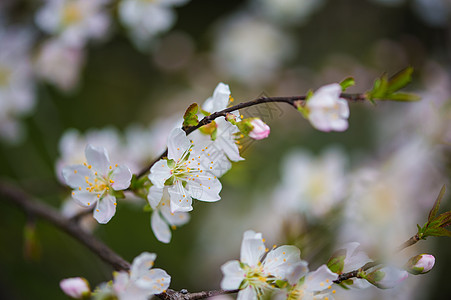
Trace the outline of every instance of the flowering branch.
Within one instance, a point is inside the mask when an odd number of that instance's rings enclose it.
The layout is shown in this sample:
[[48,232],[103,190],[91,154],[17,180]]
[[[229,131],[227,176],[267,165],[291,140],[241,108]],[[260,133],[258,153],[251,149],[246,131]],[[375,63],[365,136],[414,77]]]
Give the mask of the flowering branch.
[[[307,96],[289,96],[287,97],[262,97],[246,102],[241,103],[227,108],[223,110],[215,112],[207,116],[200,120],[198,124],[194,126],[184,127],[183,129],[186,133],[188,135],[201,127],[206,125],[210,123],[216,119],[220,117],[226,117],[228,113],[241,109],[265,103],[286,103],[292,106],[296,109],[307,99]],[[360,102],[366,100],[367,98],[366,94],[351,94],[343,93],[339,96],[351,102]],[[156,159],[146,167],[137,175],[138,178],[144,176],[150,169],[155,163],[164,157],[167,156],[168,152],[167,147],[166,150]]]

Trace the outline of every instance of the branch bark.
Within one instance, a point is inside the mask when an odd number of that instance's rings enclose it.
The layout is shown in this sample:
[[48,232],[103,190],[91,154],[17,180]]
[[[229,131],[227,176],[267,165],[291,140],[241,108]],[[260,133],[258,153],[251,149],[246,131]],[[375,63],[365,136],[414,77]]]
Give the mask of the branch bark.
[[54,208],[44,203],[33,200],[32,197],[13,185],[0,181],[0,198],[18,206],[28,214],[28,215],[38,217],[43,219],[65,232],[80,242],[100,257],[104,261],[112,266],[116,270],[129,270],[130,264],[105,244],[92,235],[81,228],[78,223],[64,217]]

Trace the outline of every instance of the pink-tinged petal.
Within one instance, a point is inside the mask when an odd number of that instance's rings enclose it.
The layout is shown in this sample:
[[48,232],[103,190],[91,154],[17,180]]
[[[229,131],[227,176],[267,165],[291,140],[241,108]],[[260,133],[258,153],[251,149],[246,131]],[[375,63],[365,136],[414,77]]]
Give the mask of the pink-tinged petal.
[[258,299],[257,294],[253,288],[249,285],[248,287],[240,291],[238,294],[237,300],[254,300]]
[[236,260],[233,260],[228,262],[221,266],[221,272],[222,270],[224,276],[221,282],[221,288],[225,290],[234,290],[239,288],[241,283],[245,277],[245,271],[240,267],[240,263]]
[[151,227],[154,234],[157,239],[161,242],[165,243],[169,243],[171,239],[172,234],[170,229],[168,225],[163,219],[160,215],[159,210],[155,210],[152,214],[151,219]]
[[213,96],[207,99],[202,106],[203,110],[204,110],[211,113],[219,111],[224,109],[227,108],[229,101],[230,93],[230,89],[228,85],[221,82],[217,86],[214,91]]
[[168,223],[170,225],[180,226],[185,224],[189,222],[190,218],[189,214],[185,212],[178,212],[172,213],[170,210],[170,205],[169,200],[164,206],[160,207],[160,211],[162,215]]
[[63,168],[62,173],[64,179],[67,185],[73,188],[77,188],[80,187],[84,188],[88,186],[86,182],[86,177],[91,178],[92,178],[93,174],[93,172],[85,166],[83,165],[71,165],[73,166],[68,166]]
[[108,155],[106,149],[103,147],[96,147],[89,144],[86,147],[85,151],[85,155],[87,160],[88,165],[91,165],[94,170],[105,176],[107,175],[109,171],[110,163]]
[[176,128],[171,131],[171,132],[168,138],[168,159],[172,159],[177,162],[188,149],[190,148],[191,144],[190,140],[186,137],[186,133],[181,129],[180,128]]
[[104,224],[108,223],[111,218],[115,215],[116,209],[116,198],[113,196],[108,194],[98,201],[96,207],[94,211],[94,217],[99,223]]
[[140,256],[135,257],[132,263],[131,270],[131,280],[135,281],[136,280],[145,275],[146,275],[150,268],[152,268],[154,264],[154,262],[156,258],[156,254],[154,253],[144,252],[139,255]]
[[[367,280],[376,286],[382,289],[388,289],[393,288],[399,284],[406,279],[408,275],[407,271],[396,268],[391,266],[387,266],[373,272],[369,274]],[[374,276],[371,275],[374,274]]]
[[327,132],[331,131],[331,129],[328,118],[322,111],[312,111],[309,115],[309,120],[312,126],[318,130],[322,131]]
[[256,118],[249,122],[253,127],[253,129],[249,133],[249,137],[256,140],[260,140],[268,137],[270,133],[270,127],[260,119]]
[[339,107],[339,115],[341,118],[345,118],[345,119],[349,118],[350,112],[348,102],[344,99],[341,98],[337,100]]
[[265,273],[270,274],[283,280],[289,272],[293,270],[289,269],[296,263],[300,262],[300,251],[297,247],[293,246],[282,246],[268,252],[263,263],[263,268]]
[[152,209],[156,209],[162,199],[163,195],[163,188],[160,188],[156,186],[152,186],[151,188],[150,186],[149,192],[147,196],[147,199]]
[[115,168],[110,178],[114,181],[111,185],[113,189],[117,191],[119,190],[123,190],[129,187],[131,182],[132,175],[130,170],[127,166],[121,165],[119,167]]
[[74,190],[72,193],[72,198],[80,205],[84,207],[90,207],[96,203],[97,202],[99,198],[98,198],[96,193],[92,193],[85,190]]
[[252,267],[256,266],[258,264],[265,253],[266,248],[263,241],[261,233],[256,233],[251,230],[245,232],[243,238],[241,246],[241,253],[240,258],[241,262],[245,263]]
[[154,185],[158,187],[159,188],[163,188],[166,181],[168,179],[172,176],[171,172],[172,172],[170,168],[168,167],[167,160],[163,159],[162,159],[155,163],[150,170],[150,173],[148,177]]
[[197,178],[193,180],[189,180],[186,186],[191,196],[192,197],[198,200],[209,202],[212,202],[220,200],[219,192],[221,191],[222,187],[220,181],[211,174],[206,173],[201,179]]
[[170,196],[171,208],[171,212],[175,213],[176,212],[187,212],[192,210],[192,199],[188,192],[183,186],[179,180],[177,180],[175,184],[171,187],[168,190]]
[[85,295],[89,295],[90,291],[89,285],[86,279],[80,277],[76,277],[74,278],[70,278],[64,279],[60,281],[60,287],[66,295],[76,299],[80,299]]
[[315,271],[308,274],[305,280],[305,282],[306,290],[314,292],[321,291],[326,289],[331,285],[332,285],[334,280],[338,279],[338,275],[332,272],[326,265],[322,265]]
[[345,119],[334,119],[336,120],[331,120],[330,125],[331,129],[335,131],[344,131],[348,129],[348,121]]

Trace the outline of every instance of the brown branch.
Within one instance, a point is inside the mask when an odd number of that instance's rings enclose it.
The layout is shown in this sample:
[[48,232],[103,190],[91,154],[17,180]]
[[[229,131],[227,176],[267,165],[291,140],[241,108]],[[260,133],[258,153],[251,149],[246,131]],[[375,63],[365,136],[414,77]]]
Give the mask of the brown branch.
[[84,245],[97,255],[104,261],[112,266],[116,270],[128,270],[130,267],[130,263],[126,261],[106,245],[91,234],[82,229],[78,223],[74,222],[69,219],[64,217],[54,208],[44,203],[32,200],[31,196],[25,193],[13,185],[0,181],[0,199],[7,201],[16,205],[25,211],[28,215],[42,218],[68,234]]
[[181,291],[176,291],[169,289],[164,293],[156,295],[159,298],[165,300],[188,300],[203,299],[211,297],[220,295],[236,293],[240,291],[238,290],[221,290],[205,291],[190,293],[186,290],[182,289]]
[[420,238],[418,234],[417,234],[413,236],[412,237],[397,248],[397,250],[398,252],[417,243],[419,240],[420,242]]
[[[203,118],[196,126],[192,126],[187,128],[183,128],[188,135],[199,128],[210,123],[217,118],[221,117],[225,117],[227,114],[237,110],[261,104],[266,103],[286,103],[296,108],[296,103],[305,101],[306,96],[289,96],[287,97],[262,97],[246,102],[241,103],[227,108],[218,112],[215,112]],[[347,94],[343,93],[339,96],[351,102],[359,102],[363,101],[367,99],[365,94]],[[145,175],[155,163],[164,157],[168,154],[167,148],[161,155],[145,168],[138,173],[137,177],[139,178]]]

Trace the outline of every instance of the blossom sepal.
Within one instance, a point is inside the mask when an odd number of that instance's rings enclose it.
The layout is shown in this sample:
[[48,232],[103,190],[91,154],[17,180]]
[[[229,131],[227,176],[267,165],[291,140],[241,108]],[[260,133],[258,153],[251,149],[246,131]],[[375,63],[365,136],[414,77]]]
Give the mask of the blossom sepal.
[[341,87],[343,92],[344,92],[350,87],[355,85],[355,81],[353,77],[348,77],[346,78],[342,81],[339,83]]
[[407,271],[399,269],[394,267],[388,266],[381,266],[377,267],[368,273],[360,272],[357,276],[367,280],[368,282],[381,289],[389,289],[393,288],[406,279],[408,275]]
[[263,122],[260,118],[248,118],[236,123],[236,125],[242,134],[243,134],[257,140],[265,138],[269,135],[270,131],[270,129],[268,125]]

